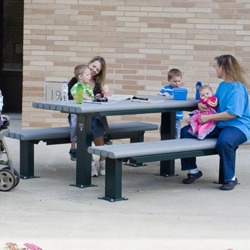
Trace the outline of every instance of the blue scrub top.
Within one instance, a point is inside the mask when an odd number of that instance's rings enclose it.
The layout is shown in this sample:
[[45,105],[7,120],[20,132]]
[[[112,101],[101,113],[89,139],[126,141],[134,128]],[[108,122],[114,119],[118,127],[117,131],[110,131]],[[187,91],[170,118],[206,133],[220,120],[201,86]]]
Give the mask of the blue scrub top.
[[227,111],[226,112],[230,114],[236,115],[237,116],[233,119],[222,121],[218,121],[217,127],[222,128],[228,126],[233,126],[238,128],[245,134],[248,139],[250,139],[250,117],[249,104],[248,93],[245,87],[242,83],[238,82],[224,82],[223,80],[220,84],[216,92],[216,94],[219,103],[217,109],[218,113]]

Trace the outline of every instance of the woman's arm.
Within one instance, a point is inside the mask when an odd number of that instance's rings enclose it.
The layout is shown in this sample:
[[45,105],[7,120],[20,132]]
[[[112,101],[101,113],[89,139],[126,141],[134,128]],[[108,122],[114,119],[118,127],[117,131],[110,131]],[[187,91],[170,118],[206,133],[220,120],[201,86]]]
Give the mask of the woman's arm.
[[77,79],[74,77],[69,81],[68,86],[68,92],[69,100],[73,100],[74,99],[71,93],[71,89],[75,84],[76,82],[77,84]]
[[225,120],[229,120],[235,118],[236,116],[237,115],[230,114],[226,112],[221,112],[221,113],[206,115],[201,115],[199,118],[199,122],[201,123],[205,123],[211,120],[221,121]]

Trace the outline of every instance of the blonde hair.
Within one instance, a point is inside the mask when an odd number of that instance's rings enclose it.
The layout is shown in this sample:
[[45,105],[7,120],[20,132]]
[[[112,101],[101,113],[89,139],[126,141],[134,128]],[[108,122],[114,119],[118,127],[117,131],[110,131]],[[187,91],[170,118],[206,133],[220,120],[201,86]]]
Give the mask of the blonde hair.
[[212,88],[208,85],[204,85],[200,87],[199,91],[201,92],[202,90],[206,90],[207,89],[211,91],[213,94],[213,92]]
[[225,76],[226,76],[228,80],[233,81],[240,82],[246,85],[247,85],[247,82],[245,78],[245,72],[236,59],[236,58],[231,55],[227,54],[229,55],[223,55],[216,57],[215,58],[216,61],[219,67],[222,67],[223,71],[224,69]]
[[74,69],[74,75],[77,80],[78,82],[79,80],[79,75],[82,75],[84,72],[88,67],[86,64],[79,64],[81,65],[77,65]]

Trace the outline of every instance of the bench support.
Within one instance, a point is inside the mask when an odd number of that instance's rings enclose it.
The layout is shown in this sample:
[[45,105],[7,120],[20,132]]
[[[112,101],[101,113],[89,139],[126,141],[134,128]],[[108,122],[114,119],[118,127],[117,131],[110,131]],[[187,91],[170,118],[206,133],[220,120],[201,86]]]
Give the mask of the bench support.
[[[20,178],[22,179],[26,179],[39,178],[39,176],[35,176],[34,173],[34,145],[39,143],[40,140],[20,140]],[[70,142],[69,139],[58,138],[56,139],[50,139],[42,140],[48,145],[61,144]]]
[[20,178],[24,179],[35,178],[34,173],[34,146],[33,142],[27,141],[20,141],[20,157]]
[[106,161],[106,167],[105,184],[106,182],[105,189],[105,196],[100,198],[111,202],[126,200],[128,199],[123,197],[122,196],[122,159],[113,159],[107,158]]
[[[100,199],[103,199],[112,202],[124,200],[127,200],[127,198],[122,198],[122,163],[123,159],[116,159],[106,158],[106,164],[105,187],[105,196]],[[215,149],[208,149],[206,150],[199,150],[179,152],[167,153],[160,154],[156,155],[152,155],[132,157],[132,159],[136,161],[139,164],[143,162],[152,162],[161,160],[164,161],[168,161],[176,159],[184,158],[195,157],[210,155],[216,155],[217,153]],[[219,183],[221,184],[223,183],[222,178],[222,169],[220,166],[220,170]]]
[[[161,140],[175,139],[175,126],[176,122],[172,122],[176,120],[176,113],[174,112],[168,113],[166,112],[161,114],[161,121],[162,121],[160,129],[161,133]],[[174,176],[175,174],[175,160],[174,159],[170,160],[160,161],[160,175],[163,176],[167,177],[168,176]]]

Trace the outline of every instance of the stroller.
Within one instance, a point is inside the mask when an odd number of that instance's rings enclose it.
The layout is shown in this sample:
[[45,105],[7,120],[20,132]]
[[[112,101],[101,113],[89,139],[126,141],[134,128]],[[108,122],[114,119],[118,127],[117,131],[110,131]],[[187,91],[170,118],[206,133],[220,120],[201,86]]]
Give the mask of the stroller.
[[13,163],[8,150],[7,145],[4,139],[4,137],[8,134],[9,130],[8,127],[10,123],[10,121],[9,117],[5,115],[1,115],[1,111],[0,114],[0,191],[8,191],[15,187],[19,184],[20,178],[19,174],[18,173],[13,167]]

